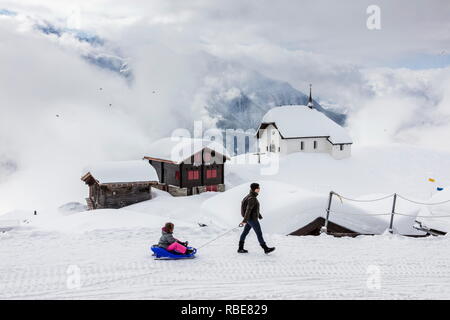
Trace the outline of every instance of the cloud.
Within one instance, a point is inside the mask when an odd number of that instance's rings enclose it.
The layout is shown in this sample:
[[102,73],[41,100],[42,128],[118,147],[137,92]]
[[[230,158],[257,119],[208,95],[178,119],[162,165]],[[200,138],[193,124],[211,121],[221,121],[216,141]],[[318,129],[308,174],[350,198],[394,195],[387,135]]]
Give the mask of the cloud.
[[[0,58],[3,63],[0,75],[0,184],[0,213],[22,205],[28,208],[53,208],[65,202],[82,199],[87,190],[79,180],[82,167],[96,161],[140,158],[149,143],[179,127],[191,128],[194,120],[203,119],[207,127],[214,125],[216,119],[211,118],[205,107],[212,92],[232,98],[240,91],[238,87],[229,86],[228,82],[241,76],[236,67],[241,68],[244,76],[253,70],[267,77],[288,82],[297,89],[304,91],[313,83],[313,94],[321,103],[348,112],[350,130],[358,144],[402,142],[448,149],[449,127],[449,69],[419,70],[380,68],[414,55],[423,55],[430,59],[448,49],[450,23],[447,14],[450,4],[445,0],[410,5],[409,1],[377,1],[381,9],[382,30],[370,31],[366,28],[366,8],[372,1],[350,1],[334,3],[327,1],[246,1],[166,0],[145,2],[133,0],[126,2],[107,0],[92,1],[44,0],[39,2],[22,0],[0,0],[0,12],[13,12],[17,14],[0,15]],[[127,62],[133,76],[133,83],[128,82],[113,72],[92,65],[81,57],[92,53],[116,55]],[[101,50],[96,52],[93,43],[78,40],[76,34],[53,37],[35,31],[30,21],[48,22],[59,28],[75,29],[103,40]]]
[[[173,81],[181,71],[183,75],[184,62],[176,63],[176,59],[169,57],[166,51],[161,52],[159,58],[153,50],[154,61],[142,67],[136,62],[138,84],[132,88],[119,76],[86,63],[78,54],[50,41],[43,34],[17,30],[17,23],[0,23],[0,36],[2,40],[0,59],[4,62],[0,76],[0,143],[0,156],[2,163],[0,191],[2,195],[0,211],[13,208],[18,205],[39,208],[48,208],[80,197],[85,191],[79,179],[86,164],[105,160],[136,159],[141,157],[152,140],[168,133],[183,122],[173,112],[184,113],[180,107],[184,94],[180,89],[175,96],[170,88],[179,88],[186,84],[189,72],[180,78],[180,87]],[[14,173],[4,168],[10,163],[18,169]],[[172,71],[157,65],[166,65],[163,60],[172,66]]]
[[358,143],[367,144],[390,142],[401,142],[448,150],[448,140],[450,136],[450,67],[438,69],[426,70],[390,69],[386,68],[369,70],[365,70],[364,75],[366,86],[370,88],[373,94],[362,99],[359,106],[350,113],[349,125]]

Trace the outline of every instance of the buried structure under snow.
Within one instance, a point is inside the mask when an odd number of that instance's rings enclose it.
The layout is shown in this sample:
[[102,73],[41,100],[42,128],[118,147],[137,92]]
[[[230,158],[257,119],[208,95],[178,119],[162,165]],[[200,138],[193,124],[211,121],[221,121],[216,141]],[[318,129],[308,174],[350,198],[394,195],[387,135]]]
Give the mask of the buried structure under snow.
[[[321,234],[321,230],[325,225],[326,221],[323,217],[319,217],[315,219],[315,220],[291,233],[288,235],[303,236],[309,236],[307,235],[317,236]],[[344,236],[355,237],[361,235],[375,235],[375,233],[367,233],[357,232],[330,221],[328,221],[327,230],[327,234],[337,237],[346,237]],[[403,234],[404,236],[413,237],[425,237],[431,235],[445,235],[445,233],[437,230],[416,227],[414,228],[424,233],[418,234]]]
[[[319,217],[314,220],[308,224],[289,234],[290,235],[302,236],[311,235],[315,236],[320,235],[322,227],[324,227],[326,221],[323,217]],[[354,237],[363,234],[346,228],[330,221],[328,221],[327,232],[328,234],[336,236],[350,236]]]
[[157,245],[153,245],[152,244],[151,249],[153,252],[156,259],[178,259],[195,258],[195,253],[196,255],[197,250],[196,248],[188,247],[188,249],[194,250],[189,254],[180,254],[172,252],[160,247]]

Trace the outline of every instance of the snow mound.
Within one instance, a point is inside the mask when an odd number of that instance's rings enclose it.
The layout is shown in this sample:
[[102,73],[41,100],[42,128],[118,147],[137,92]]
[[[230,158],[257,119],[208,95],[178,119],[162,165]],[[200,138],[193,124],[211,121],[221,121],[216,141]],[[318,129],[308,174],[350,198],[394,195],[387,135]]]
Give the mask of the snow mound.
[[450,186],[446,186],[443,191],[439,191],[431,197],[429,201],[425,202],[433,205],[422,205],[419,216],[416,221],[422,222],[422,226],[432,229],[448,233],[450,230]]
[[[261,213],[263,217],[261,221],[264,231],[269,233],[284,234],[289,234],[312,222],[319,217],[325,218],[328,201],[328,194],[318,194],[293,185],[275,181],[260,181],[261,191],[258,197],[261,205]],[[382,234],[389,226],[386,220],[378,216],[373,216],[367,209],[335,199],[332,207],[333,211],[330,215],[330,221],[356,232],[367,234]],[[218,220],[230,227],[237,226],[242,220],[240,212],[241,201],[249,191],[250,182],[240,185],[205,201],[202,207],[206,215],[214,216]]]
[[5,231],[20,227],[26,225],[28,225],[30,222],[35,216],[33,216],[33,212],[29,211],[21,210],[15,210],[6,213],[2,215],[0,215],[0,231]]
[[80,212],[86,211],[88,209],[86,205],[78,202],[70,202],[58,207],[58,212],[65,215]]
[[83,171],[89,173],[101,184],[106,183],[117,183],[138,182],[159,181],[156,171],[146,160],[133,160],[131,161],[115,161],[99,163],[88,167]]
[[262,122],[267,124],[271,123],[275,123],[283,138],[313,137],[327,137],[333,144],[344,143],[352,143],[352,140],[344,128],[342,127],[322,113],[316,110],[303,105],[297,105],[293,106],[281,106],[270,109],[263,117]]
[[[65,216],[44,216],[34,219],[33,226],[42,230],[63,232],[64,233],[82,233],[97,230],[108,230],[113,234],[116,230],[138,228],[161,228],[167,221],[167,217],[159,216],[146,212],[139,212],[123,209],[103,209],[87,211]],[[176,226],[180,226],[185,227],[187,224],[183,221],[172,219]]]

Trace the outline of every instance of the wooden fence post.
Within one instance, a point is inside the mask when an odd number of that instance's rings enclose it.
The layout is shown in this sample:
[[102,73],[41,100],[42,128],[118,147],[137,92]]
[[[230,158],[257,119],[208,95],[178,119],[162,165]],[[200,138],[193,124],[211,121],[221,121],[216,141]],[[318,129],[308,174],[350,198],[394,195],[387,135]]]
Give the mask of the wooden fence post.
[[393,221],[395,212],[396,204],[397,194],[395,193],[394,192],[393,203],[391,217],[390,221],[389,230],[390,233],[393,234]]
[[330,191],[329,195],[328,206],[326,212],[327,212],[325,221],[325,225],[322,230],[322,232],[328,233],[328,226],[330,211],[331,209],[332,199],[334,192],[332,191]]

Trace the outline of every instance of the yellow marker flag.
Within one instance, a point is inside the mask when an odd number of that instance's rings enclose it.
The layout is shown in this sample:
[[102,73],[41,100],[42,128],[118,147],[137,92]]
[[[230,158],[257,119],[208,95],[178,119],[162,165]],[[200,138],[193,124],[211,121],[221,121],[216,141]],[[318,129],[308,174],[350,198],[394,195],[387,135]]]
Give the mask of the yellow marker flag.
[[429,178],[428,181],[433,182],[435,182],[435,179],[431,178]]

